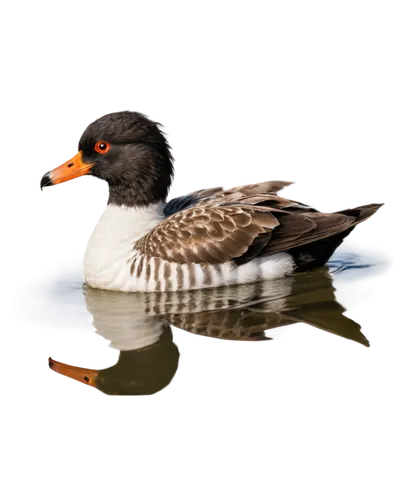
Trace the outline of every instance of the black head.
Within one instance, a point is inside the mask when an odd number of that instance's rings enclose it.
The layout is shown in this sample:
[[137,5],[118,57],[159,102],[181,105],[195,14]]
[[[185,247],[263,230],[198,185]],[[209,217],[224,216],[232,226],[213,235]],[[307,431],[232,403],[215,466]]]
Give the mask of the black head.
[[165,201],[173,176],[173,160],[168,142],[158,124],[150,120],[145,116],[136,112],[124,111],[106,115],[90,124],[83,134],[79,142],[79,153],[71,160],[43,177],[41,185],[49,185],[71,179],[80,175],[89,174],[107,181],[109,185],[109,202],[117,205],[138,206],[144,206],[154,203]]

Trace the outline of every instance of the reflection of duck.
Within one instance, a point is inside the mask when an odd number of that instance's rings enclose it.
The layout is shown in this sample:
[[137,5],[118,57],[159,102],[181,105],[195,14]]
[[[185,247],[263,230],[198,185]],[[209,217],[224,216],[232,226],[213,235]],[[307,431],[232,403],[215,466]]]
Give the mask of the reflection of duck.
[[151,394],[164,388],[172,380],[178,365],[179,352],[172,340],[170,325],[198,334],[222,339],[241,340],[265,340],[264,331],[278,327],[302,322],[368,346],[368,341],[361,332],[358,324],[343,315],[344,308],[336,302],[330,273],[324,268],[313,272],[270,282],[202,290],[156,294],[130,294],[85,288],[86,305],[93,318],[93,324],[99,334],[110,340],[110,346],[121,351],[117,365],[103,370],[90,370],[70,366],[50,359],[50,367],[57,372],[93,386],[108,394]]
[[358,286],[345,288],[346,294],[339,299],[332,285],[332,276],[325,270],[321,269],[307,274],[301,274],[270,283],[266,282],[202,290],[145,294],[141,293],[129,294],[84,287],[86,306],[91,315],[96,334],[104,338],[111,346],[120,350],[116,363],[103,369],[51,359],[51,370],[82,385],[94,388],[109,396],[150,396],[158,393],[171,385],[179,368],[180,356],[179,348],[174,339],[175,328],[203,337],[230,342],[270,342],[281,338],[289,325],[302,323],[369,348],[370,344],[359,324],[348,317],[346,311],[356,306],[370,296],[371,292]]
[[247,283],[282,277],[295,271],[303,271],[324,265],[335,250],[356,225],[374,214],[381,205],[373,204],[333,213],[322,213],[302,204],[278,196],[276,192],[291,183],[275,181],[238,187],[225,191],[221,188],[201,190],[165,203],[173,174],[173,162],[169,145],[157,124],[140,114],[126,111],[107,115],[90,124],[80,139],[78,155],[42,177],[41,187],[57,184],[84,175],[92,175],[107,181],[109,186],[109,203],[90,240],[85,254],[85,276],[87,284],[96,288],[124,291],[168,291],[206,288]]
[[346,310],[336,301],[331,276],[327,269],[323,268],[310,273],[306,273],[266,283],[264,282],[202,290],[148,294],[127,294],[85,287],[86,307],[93,317],[93,325],[98,333],[111,341],[111,347],[123,351],[142,348],[156,342],[160,336],[164,322],[191,332],[218,338],[244,340],[255,333],[298,322],[304,322],[323,330],[354,340],[367,345],[367,341],[360,331],[360,326],[341,314]]

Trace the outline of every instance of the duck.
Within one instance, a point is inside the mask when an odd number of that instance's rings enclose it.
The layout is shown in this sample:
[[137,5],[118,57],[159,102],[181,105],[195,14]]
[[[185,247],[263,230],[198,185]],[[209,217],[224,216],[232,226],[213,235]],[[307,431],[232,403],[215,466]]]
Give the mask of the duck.
[[89,240],[84,257],[84,274],[86,284],[94,288],[125,292],[164,292],[229,286],[277,279],[323,266],[342,242],[356,226],[374,214],[383,204],[370,204],[333,213],[323,213],[308,205],[281,197],[277,192],[293,183],[284,181],[269,181],[226,189],[220,187],[204,189],[167,201],[167,197],[174,175],[174,161],[170,146],[161,125],[138,112],[123,111],[108,114],[92,122],[82,134],[76,155],[60,166],[44,174],[40,184],[41,188],[52,186],[86,175],[91,175],[107,182],[109,189],[108,204]]

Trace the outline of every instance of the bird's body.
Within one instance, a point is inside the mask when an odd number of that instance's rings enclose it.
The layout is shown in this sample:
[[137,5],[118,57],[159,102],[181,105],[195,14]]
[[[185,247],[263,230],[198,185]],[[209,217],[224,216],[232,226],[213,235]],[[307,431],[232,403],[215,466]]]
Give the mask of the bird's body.
[[238,266],[230,259],[224,262],[180,263],[154,256],[137,248],[137,244],[161,223],[165,218],[162,204],[144,208],[120,207],[108,205],[89,241],[84,260],[84,268],[85,280],[90,287],[130,292],[139,291],[174,291],[240,284],[281,277],[294,271],[294,261],[290,255],[282,252],[271,256],[256,258],[245,264]]
[[241,284],[277,278],[323,265],[338,246],[357,224],[372,215],[381,205],[374,204],[330,214],[322,213],[306,205],[280,197],[276,193],[290,183],[275,181],[238,187],[225,191],[221,188],[204,189],[166,203],[166,198],[173,174],[172,158],[168,143],[156,124],[138,113],[123,112],[107,115],[90,125],[81,138],[78,154],[71,160],[43,177],[41,185],[56,184],[88,173],[108,181],[110,189],[109,203],[91,237],[85,254],[84,269],[86,282],[90,287],[128,292],[178,291]]

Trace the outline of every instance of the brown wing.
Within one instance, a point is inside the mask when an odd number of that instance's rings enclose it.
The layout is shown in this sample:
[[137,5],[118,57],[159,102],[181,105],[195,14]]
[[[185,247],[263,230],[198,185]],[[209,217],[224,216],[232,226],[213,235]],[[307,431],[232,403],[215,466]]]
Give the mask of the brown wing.
[[181,263],[221,263],[233,260],[238,266],[255,258],[293,249],[340,233],[344,233],[376,211],[380,205],[373,205],[331,214],[321,213],[310,207],[289,199],[282,198],[274,192],[292,183],[281,181],[270,182],[238,187],[225,191],[221,188],[202,190],[189,194],[190,198],[196,197],[193,205],[172,214],[137,243],[136,247],[143,253],[170,261]]
[[279,223],[267,207],[244,205],[232,205],[228,206],[197,206],[183,210],[167,218],[152,231],[137,242],[136,247],[143,253],[178,263],[224,263],[239,257],[246,253],[257,238],[264,234],[265,242],[269,240],[271,232]]

